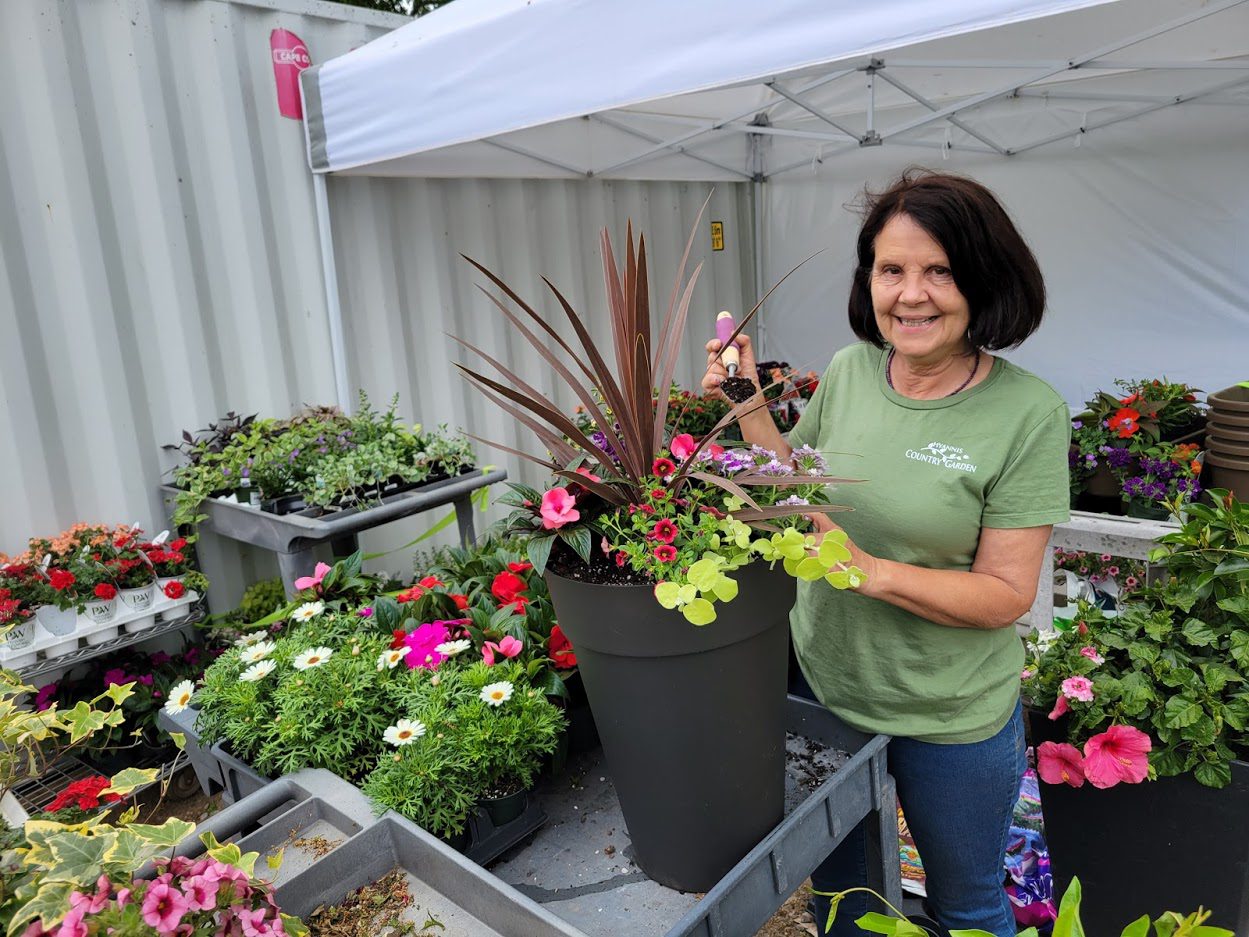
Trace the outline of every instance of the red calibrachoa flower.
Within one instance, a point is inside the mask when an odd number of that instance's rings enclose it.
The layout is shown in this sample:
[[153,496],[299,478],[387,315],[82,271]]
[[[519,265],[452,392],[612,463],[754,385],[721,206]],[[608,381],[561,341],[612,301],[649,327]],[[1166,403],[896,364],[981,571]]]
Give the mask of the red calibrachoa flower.
[[1123,407],[1108,421],[1109,428],[1118,431],[1118,438],[1127,438],[1139,431],[1139,424],[1140,412],[1129,407]]
[[650,489],[649,496],[652,500],[659,501],[666,501],[669,497],[669,493],[666,489],[660,488]]
[[180,599],[185,593],[185,586],[179,581],[175,580],[168,583],[164,586],[163,591],[166,597],[172,600]]
[[97,599],[108,601],[116,597],[117,593],[116,587],[110,583],[99,583],[94,588],[93,593]]
[[49,571],[48,576],[49,582],[52,588],[58,591],[64,591],[74,584],[76,580],[75,576],[67,570],[57,569],[54,568]]
[[559,625],[554,624],[549,637],[548,646],[549,656],[557,669],[564,670],[577,666],[577,661],[572,644],[564,634]]
[[666,563],[674,561],[677,557],[677,550],[672,546],[665,543],[655,547],[653,554],[658,561]]
[[511,572],[500,572],[493,579],[490,589],[491,593],[501,606],[513,603],[517,597],[527,589],[527,585],[523,579]]
[[678,531],[677,525],[668,519],[662,519],[657,521],[652,529],[650,536],[654,539],[666,544],[671,544],[676,538]]
[[[95,776],[72,782],[45,808],[48,812],[56,812],[74,804],[81,810],[93,810],[100,806],[101,792],[110,786],[109,778],[101,776]],[[109,793],[102,796],[104,803],[117,803],[123,799],[120,795]]]
[[676,469],[675,464],[669,459],[660,457],[654,460],[652,464],[652,473],[658,476],[665,477],[674,473]]

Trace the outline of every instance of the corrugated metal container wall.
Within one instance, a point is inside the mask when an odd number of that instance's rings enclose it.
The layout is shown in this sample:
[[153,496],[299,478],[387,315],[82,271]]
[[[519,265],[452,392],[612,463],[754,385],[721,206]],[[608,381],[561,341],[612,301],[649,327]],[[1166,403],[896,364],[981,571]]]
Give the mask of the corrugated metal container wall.
[[[77,520],[159,522],[163,515],[156,487],[174,459],[159,446],[229,410],[283,415],[308,402],[332,402],[334,392],[313,198],[299,123],[278,116],[268,45],[269,30],[284,26],[300,35],[319,62],[374,39],[406,19],[313,0],[21,0],[5,5],[0,51],[0,435],[6,445],[0,457],[0,550],[18,550],[29,535],[53,532]],[[511,357],[520,347],[506,336],[457,252],[474,255],[534,296],[542,272],[601,315],[596,233],[602,223],[619,232],[628,216],[654,237],[653,298],[665,303],[676,256],[708,187],[665,183],[566,183],[333,179],[329,182],[352,382],[381,402],[399,390],[402,413],[430,424],[446,421],[510,444],[526,441],[453,375],[447,330]],[[712,256],[704,230],[694,254],[710,261],[696,300],[696,322],[709,322],[716,308],[739,309],[752,290],[746,190],[722,183],[713,197],[713,216],[726,222],[728,249]],[[201,552],[219,609],[242,585],[276,568],[264,554],[207,538]],[[415,521],[386,529],[366,545],[388,548],[410,539],[423,525]],[[698,342],[691,342],[681,378],[691,380]],[[484,460],[519,467],[498,453],[482,453]]]

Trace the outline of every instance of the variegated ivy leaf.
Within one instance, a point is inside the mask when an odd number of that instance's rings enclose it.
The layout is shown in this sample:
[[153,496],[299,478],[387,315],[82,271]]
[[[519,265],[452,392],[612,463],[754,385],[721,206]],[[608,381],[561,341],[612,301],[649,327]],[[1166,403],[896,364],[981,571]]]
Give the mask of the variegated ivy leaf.
[[196,824],[176,818],[171,818],[161,825],[131,824],[129,829],[152,845],[164,848],[171,848],[175,847],[194,831]]
[[50,881],[45,880],[33,897],[18,909],[9,924],[7,932],[8,937],[15,937],[23,931],[30,922],[39,919],[45,931],[52,931],[69,909],[69,895],[76,888],[72,882]]
[[109,724],[108,719],[110,714],[93,709],[86,701],[80,701],[74,708],[62,714],[65,725],[69,729],[71,742],[79,742]]
[[134,695],[133,687],[135,685],[133,681],[125,684],[113,684],[101,695],[110,699],[119,706],[126,700]]
[[116,831],[108,830],[91,835],[70,832],[57,834],[48,838],[47,845],[52,854],[53,862],[47,876],[60,881],[69,881],[83,886],[95,882],[104,871],[105,857],[118,840]]
[[120,796],[124,796],[132,792],[137,788],[154,782],[159,774],[158,769],[148,769],[126,768],[111,778],[109,787],[104,789],[100,794],[116,794]]

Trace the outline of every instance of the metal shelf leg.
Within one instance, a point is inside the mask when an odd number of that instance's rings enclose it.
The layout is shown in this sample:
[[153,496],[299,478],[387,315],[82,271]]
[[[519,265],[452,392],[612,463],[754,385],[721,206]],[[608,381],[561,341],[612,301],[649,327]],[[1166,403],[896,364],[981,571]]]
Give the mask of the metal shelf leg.
[[470,495],[466,495],[453,501],[461,545],[466,548],[471,547],[476,540],[473,516],[473,507]]
[[277,556],[281,578],[287,598],[293,598],[296,593],[294,586],[295,579],[312,575],[315,569],[316,559],[314,547],[305,549],[288,553],[278,553]]

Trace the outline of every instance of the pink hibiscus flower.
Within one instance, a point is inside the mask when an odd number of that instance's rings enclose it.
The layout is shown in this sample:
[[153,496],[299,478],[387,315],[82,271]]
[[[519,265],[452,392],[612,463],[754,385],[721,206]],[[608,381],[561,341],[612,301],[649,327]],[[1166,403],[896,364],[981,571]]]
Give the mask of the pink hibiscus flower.
[[1044,742],[1037,748],[1037,772],[1042,781],[1052,784],[1065,783],[1074,787],[1081,787],[1085,780],[1085,772],[1081,753],[1076,747],[1067,743]]
[[1143,732],[1133,727],[1121,725],[1113,725],[1104,732],[1089,739],[1084,745],[1084,775],[1093,786],[1100,788],[1112,787],[1119,783],[1141,783],[1148,775],[1148,753],[1152,747],[1151,739]]

